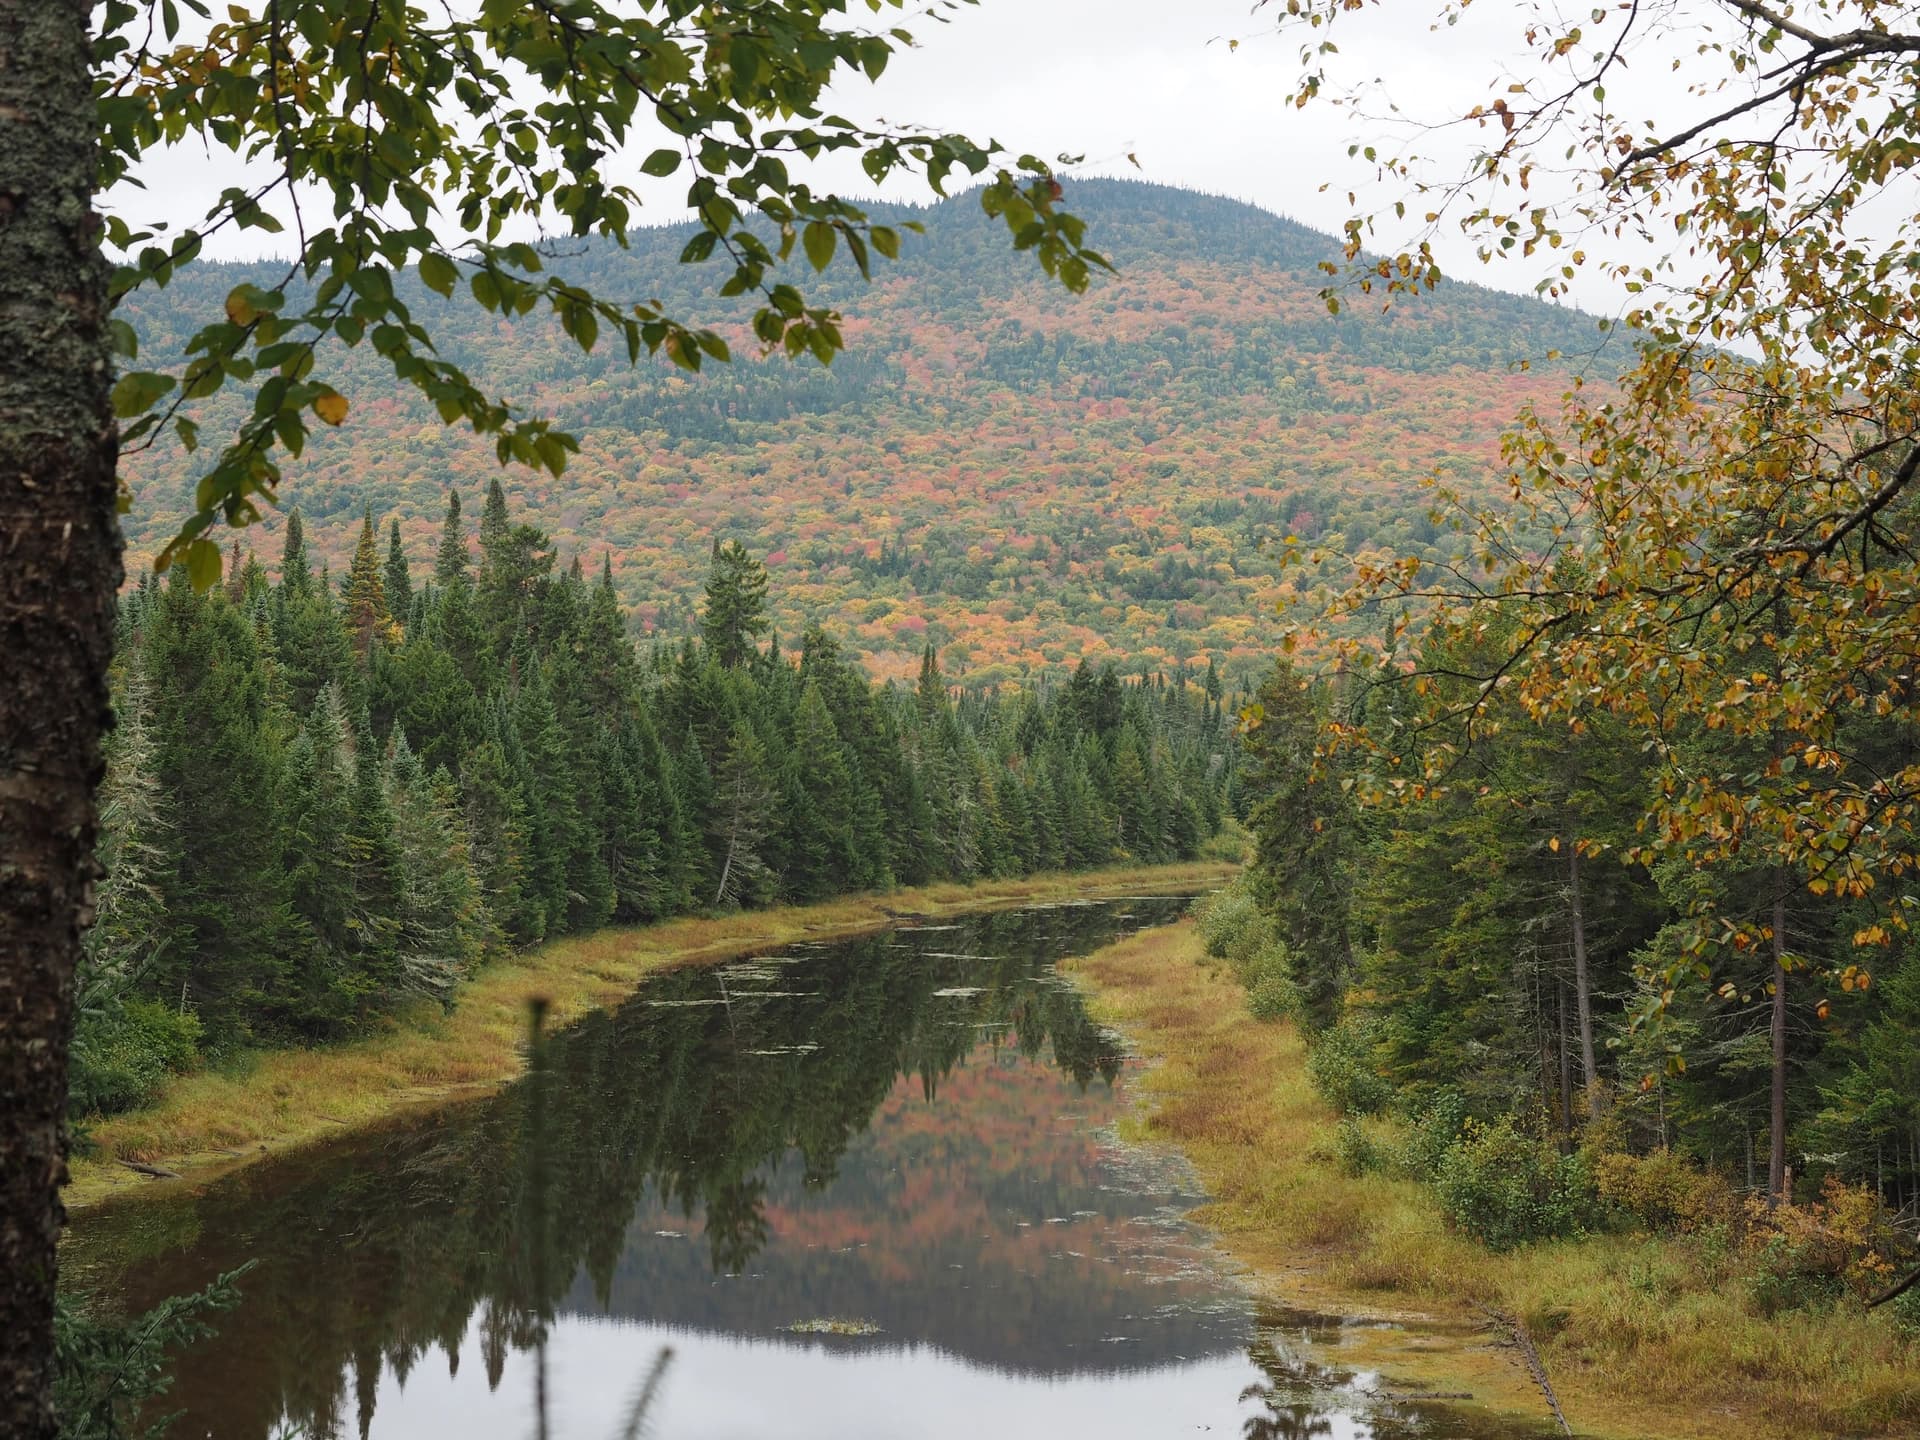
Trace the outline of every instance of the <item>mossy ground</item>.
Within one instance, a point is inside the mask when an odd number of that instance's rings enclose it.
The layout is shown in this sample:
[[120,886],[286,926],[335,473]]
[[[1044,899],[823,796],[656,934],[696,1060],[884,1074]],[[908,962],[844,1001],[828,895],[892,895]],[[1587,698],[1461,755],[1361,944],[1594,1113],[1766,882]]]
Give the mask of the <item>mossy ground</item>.
[[1343,1174],[1336,1159],[1337,1118],[1309,1083],[1303,1042],[1292,1025],[1252,1020],[1244,991],[1225,966],[1207,960],[1193,925],[1186,923],[1139,934],[1065,966],[1090,988],[1095,1010],[1156,1062],[1144,1079],[1140,1133],[1183,1149],[1216,1199],[1201,1216],[1275,1297],[1303,1308],[1408,1320],[1407,1329],[1352,1330],[1336,1362],[1473,1395],[1494,1409],[1545,1411],[1537,1389],[1485,1318],[1487,1310],[1518,1316],[1530,1327],[1565,1412],[1578,1434],[1637,1440],[1750,1440],[1757,1436],[1913,1436],[1920,1433],[1920,1348],[1886,1317],[1852,1307],[1760,1317],[1699,1240],[1608,1234],[1496,1255],[1450,1230],[1428,1188],[1410,1181]]
[[460,988],[452,1010],[428,1003],[389,1018],[378,1032],[347,1043],[307,1049],[263,1050],[170,1083],[154,1106],[92,1122],[86,1129],[91,1152],[74,1160],[65,1198],[69,1208],[83,1207],[121,1189],[155,1183],[119,1162],[139,1161],[180,1174],[204,1177],[266,1153],[380,1118],[396,1110],[498,1086],[521,1073],[529,1001],[545,998],[551,1023],[560,1024],[623,998],[646,976],[679,965],[713,963],[798,941],[843,938],[883,928],[904,916],[936,916],[1050,900],[1148,892],[1177,893],[1220,883],[1236,868],[1223,862],[1124,868],[967,885],[947,884],[842,899],[824,904],[687,919],[563,940],[489,967]]

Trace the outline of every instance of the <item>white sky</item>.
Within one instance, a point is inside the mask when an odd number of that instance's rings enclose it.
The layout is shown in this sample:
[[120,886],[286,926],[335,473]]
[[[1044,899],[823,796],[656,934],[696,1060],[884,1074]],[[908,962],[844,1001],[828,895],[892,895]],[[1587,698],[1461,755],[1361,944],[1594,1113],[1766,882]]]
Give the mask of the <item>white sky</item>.
[[[1346,153],[1351,143],[1393,143],[1388,128],[1322,102],[1298,111],[1284,101],[1298,70],[1298,41],[1274,36],[1271,12],[1252,12],[1247,0],[985,0],[952,10],[949,24],[918,14],[905,20],[922,45],[898,55],[878,86],[844,82],[833,103],[849,115],[987,136],[1051,159],[1062,153],[1085,155],[1084,173],[1125,175],[1232,196],[1335,232],[1350,213],[1346,192],[1368,185],[1373,168]],[[1483,0],[1460,27],[1435,30],[1428,23],[1434,4],[1397,5],[1344,17],[1340,36],[1348,80],[1378,80],[1402,110],[1423,120],[1444,120],[1489,94],[1479,83],[1500,75],[1504,57],[1518,58],[1522,0]],[[111,198],[130,218],[191,223],[240,172],[232,157],[192,147],[155,160],[145,169],[148,190]],[[666,220],[681,214],[685,176],[657,182],[638,178],[637,164],[657,141],[643,135],[623,159],[626,176],[651,202],[643,219]],[[1481,270],[1467,245],[1453,240],[1442,253],[1451,273],[1505,288],[1529,291],[1539,272],[1516,267]],[[220,258],[254,258],[273,241],[254,232],[217,236],[208,253]],[[871,186],[851,163],[823,175],[851,195],[871,194]],[[1461,160],[1471,153],[1479,136],[1470,128],[1439,141]],[[1588,308],[1614,309],[1613,293],[1595,284],[1578,293]],[[1380,235],[1380,248],[1391,248],[1407,236]],[[1375,190],[1376,204],[1398,192]]]

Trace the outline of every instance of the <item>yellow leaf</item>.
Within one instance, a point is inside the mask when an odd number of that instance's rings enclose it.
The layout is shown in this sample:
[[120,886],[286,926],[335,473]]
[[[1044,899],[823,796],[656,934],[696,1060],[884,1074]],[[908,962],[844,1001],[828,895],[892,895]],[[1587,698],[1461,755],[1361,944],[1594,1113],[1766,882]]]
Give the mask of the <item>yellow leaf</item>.
[[246,293],[248,286],[240,286],[234,288],[226,298],[224,308],[231,323],[244,327],[252,323],[261,313],[250,301]]
[[311,406],[321,420],[330,425],[337,426],[343,422],[349,410],[349,403],[345,397],[333,392],[329,392],[315,398]]
[[1558,837],[1552,837],[1549,841],[1550,850],[1557,854],[1561,847]]

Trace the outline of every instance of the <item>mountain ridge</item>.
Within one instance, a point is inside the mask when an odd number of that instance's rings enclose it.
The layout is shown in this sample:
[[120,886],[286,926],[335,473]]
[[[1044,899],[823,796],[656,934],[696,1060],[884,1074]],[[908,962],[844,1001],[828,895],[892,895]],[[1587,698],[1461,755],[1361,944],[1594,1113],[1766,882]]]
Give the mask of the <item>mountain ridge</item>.
[[[1134,181],[1077,181],[1068,199],[1120,270],[1077,298],[1054,290],[965,195],[911,214],[929,226],[867,285],[840,268],[808,279],[809,298],[843,310],[849,350],[832,368],[747,355],[695,377],[606,348],[586,355],[543,318],[516,323],[419,293],[428,327],[487,387],[581,435],[584,450],[563,478],[510,474],[519,510],[592,566],[610,550],[616,583],[642,634],[689,634],[712,536],[736,536],[768,561],[781,634],[816,621],[840,632],[877,676],[904,679],[931,640],[973,681],[1014,682],[1091,657],[1141,672],[1211,657],[1244,679],[1265,665],[1290,588],[1276,561],[1285,535],[1399,549],[1451,544],[1426,518],[1425,473],[1472,486],[1495,467],[1499,431],[1523,402],[1550,402],[1567,383],[1566,355],[1596,343],[1593,316],[1461,283],[1391,309],[1328,315],[1318,265],[1337,241],[1238,201]],[[489,442],[441,424],[361,349],[321,365],[355,406],[346,423],[290,465],[284,501],[301,506],[312,550],[343,569],[365,508],[397,520],[413,564],[429,559],[449,487],[471,505],[497,468]],[[686,226],[634,231],[627,248],[586,244],[552,263],[608,294],[652,298],[726,332],[742,323],[705,294],[715,272],[676,264]],[[150,353],[176,347],[257,264],[195,265],[168,292],[136,293],[123,308]],[[135,556],[155,552],[185,512],[187,457],[150,452],[127,466],[137,505],[127,527]],[[243,402],[237,394],[205,405],[209,437]],[[274,558],[279,518],[244,542]]]

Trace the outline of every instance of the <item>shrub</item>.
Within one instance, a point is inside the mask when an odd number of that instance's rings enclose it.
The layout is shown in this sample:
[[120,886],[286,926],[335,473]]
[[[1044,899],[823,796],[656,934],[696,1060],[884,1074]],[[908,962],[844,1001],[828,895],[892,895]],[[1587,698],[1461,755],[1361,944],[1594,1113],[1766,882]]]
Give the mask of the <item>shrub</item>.
[[71,1055],[69,1102],[72,1113],[105,1115],[135,1108],[153,1099],[165,1078],[194,1064],[201,1032],[197,1017],[151,1000],[126,997],[100,1009],[84,1009],[77,1019]]
[[1341,1172],[1354,1178],[1381,1172],[1385,1167],[1385,1157],[1379,1145],[1358,1120],[1350,1117],[1341,1121],[1337,1130],[1336,1157]]
[[1316,1088],[1343,1115],[1373,1114],[1385,1109],[1392,1098],[1391,1085],[1372,1067],[1373,1029],[1371,1023],[1349,1016],[1316,1038],[1308,1058],[1308,1072]]
[[1758,1196],[1747,1201],[1746,1248],[1754,1265],[1750,1286],[1750,1302],[1759,1313],[1769,1316],[1781,1310],[1829,1302],[1849,1291],[1864,1298],[1884,1287],[1895,1272],[1894,1258],[1907,1248],[1893,1228],[1878,1195],[1868,1185],[1849,1186],[1836,1177],[1827,1178],[1819,1201],[1804,1206],[1786,1203],[1770,1208]]
[[1413,1113],[1404,1139],[1396,1154],[1397,1168],[1404,1177],[1431,1182],[1437,1178],[1446,1156],[1462,1136],[1466,1123],[1466,1111],[1464,1099],[1454,1091],[1440,1091],[1429,1097],[1422,1108]]
[[1739,1212],[1738,1197],[1725,1179],[1662,1147],[1641,1158],[1622,1153],[1587,1154],[1597,1196],[1645,1228],[1656,1231],[1691,1233],[1732,1221]]
[[1493,1249],[1508,1250],[1525,1243],[1576,1235],[1582,1232],[1593,1194],[1581,1156],[1562,1156],[1549,1142],[1520,1133],[1506,1116],[1490,1124],[1471,1121],[1440,1163],[1436,1184],[1441,1205],[1454,1225]]
[[1276,941],[1271,921],[1260,909],[1252,894],[1243,882],[1236,881],[1211,895],[1200,897],[1193,908],[1205,949],[1211,958],[1229,960],[1238,972],[1256,953]]
[[1289,971],[1289,956],[1285,946],[1275,940],[1255,952],[1241,969],[1239,978],[1247,988],[1249,1009],[1257,1019],[1269,1021],[1278,1020],[1297,1013],[1299,996]]

